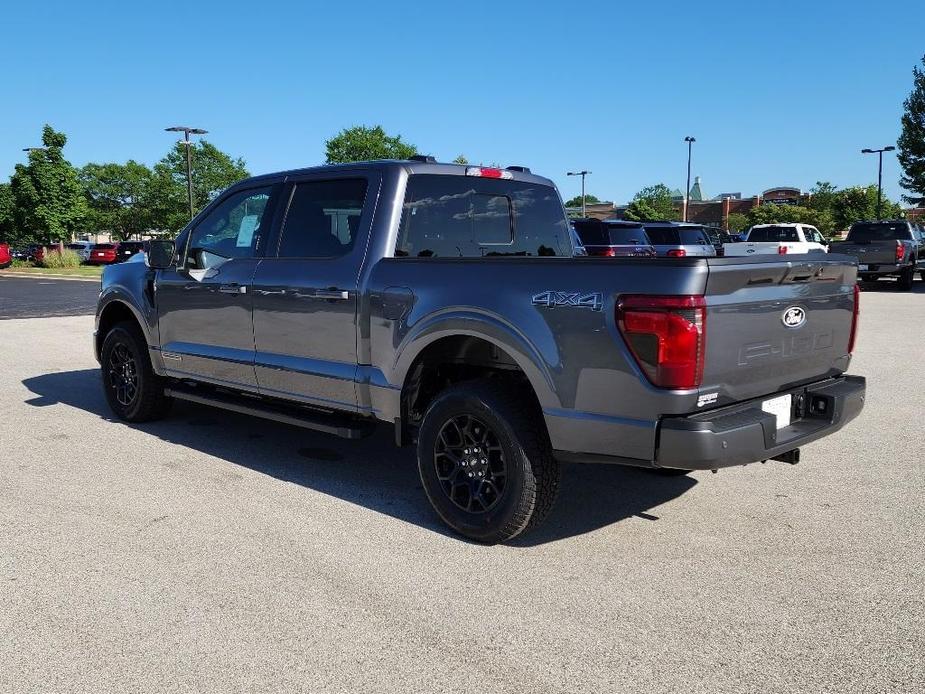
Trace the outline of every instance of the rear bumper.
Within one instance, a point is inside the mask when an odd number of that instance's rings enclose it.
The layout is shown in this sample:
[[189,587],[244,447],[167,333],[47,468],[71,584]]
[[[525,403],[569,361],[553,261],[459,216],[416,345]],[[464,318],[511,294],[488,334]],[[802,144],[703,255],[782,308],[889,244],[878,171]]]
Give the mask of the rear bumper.
[[655,465],[662,467],[694,470],[736,466],[770,459],[833,433],[858,416],[863,407],[867,383],[863,377],[845,376],[774,394],[774,396],[792,393],[794,403],[792,424],[778,431],[775,417],[761,409],[763,398],[712,411],[684,417],[662,419],[659,426]]
[[[908,264],[904,265],[888,264],[867,264],[859,262],[858,272],[859,278],[861,275],[868,276],[882,276],[899,274],[904,270],[915,268]],[[861,269],[862,265],[866,265],[867,269]]]

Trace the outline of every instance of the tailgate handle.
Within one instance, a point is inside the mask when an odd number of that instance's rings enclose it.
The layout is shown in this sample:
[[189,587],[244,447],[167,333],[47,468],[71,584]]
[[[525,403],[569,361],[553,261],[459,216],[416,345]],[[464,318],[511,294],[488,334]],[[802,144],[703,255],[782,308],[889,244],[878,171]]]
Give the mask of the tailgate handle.
[[818,272],[818,266],[808,263],[801,263],[792,266],[784,276],[783,282],[809,282],[815,277]]

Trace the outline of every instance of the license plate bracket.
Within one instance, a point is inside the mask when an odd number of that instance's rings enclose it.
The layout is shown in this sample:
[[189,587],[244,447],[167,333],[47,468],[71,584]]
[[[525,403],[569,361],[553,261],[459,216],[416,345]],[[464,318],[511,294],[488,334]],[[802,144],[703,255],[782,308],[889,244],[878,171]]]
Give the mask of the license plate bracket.
[[761,408],[764,412],[774,415],[776,419],[776,428],[779,430],[790,425],[791,421],[792,403],[792,394],[787,394],[763,401]]
[[867,271],[868,269],[868,265],[866,264],[859,264],[858,266],[858,270],[861,271]]

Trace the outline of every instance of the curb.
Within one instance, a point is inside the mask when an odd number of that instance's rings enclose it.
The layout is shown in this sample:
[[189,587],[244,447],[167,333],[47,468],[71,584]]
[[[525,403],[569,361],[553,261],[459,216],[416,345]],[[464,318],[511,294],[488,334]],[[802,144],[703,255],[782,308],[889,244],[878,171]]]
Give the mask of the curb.
[[35,279],[43,279],[66,280],[74,281],[97,282],[101,280],[100,276],[92,277],[84,277],[69,275],[63,275],[39,273],[30,273],[2,271],[0,277],[30,278]]

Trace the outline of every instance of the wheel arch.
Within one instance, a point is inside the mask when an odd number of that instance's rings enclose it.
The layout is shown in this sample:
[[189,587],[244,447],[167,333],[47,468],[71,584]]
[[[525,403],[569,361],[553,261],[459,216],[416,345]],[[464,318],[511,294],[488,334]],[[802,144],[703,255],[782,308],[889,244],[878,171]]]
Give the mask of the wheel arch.
[[411,438],[409,433],[416,425],[427,406],[445,387],[459,382],[488,376],[507,379],[522,386],[539,408],[560,406],[549,368],[541,354],[526,338],[511,327],[496,319],[457,313],[423,327],[405,340],[392,373],[393,383],[400,384],[401,427],[397,435],[400,441],[407,443]]

